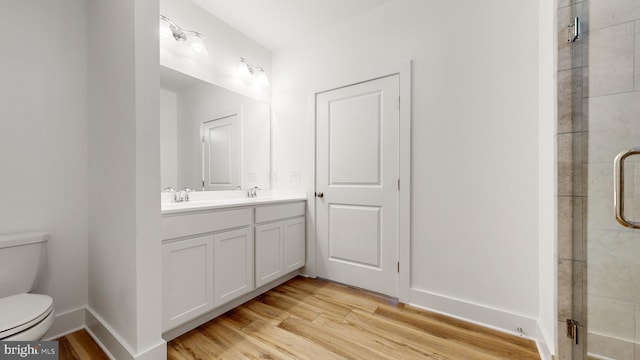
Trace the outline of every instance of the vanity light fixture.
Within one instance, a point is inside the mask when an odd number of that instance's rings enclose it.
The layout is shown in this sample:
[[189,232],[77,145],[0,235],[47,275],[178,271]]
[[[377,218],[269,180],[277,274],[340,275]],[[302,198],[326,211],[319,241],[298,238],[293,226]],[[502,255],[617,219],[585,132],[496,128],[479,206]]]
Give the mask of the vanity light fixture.
[[184,42],[188,44],[190,49],[197,54],[205,56],[208,54],[204,42],[204,36],[196,31],[182,29],[167,17],[161,14],[160,17],[160,35],[161,39],[169,40],[173,38],[177,42]]
[[249,63],[245,58],[241,57],[238,67],[238,75],[245,80],[249,82],[257,85],[263,87],[269,87],[270,83],[266,74],[263,68],[255,66]]

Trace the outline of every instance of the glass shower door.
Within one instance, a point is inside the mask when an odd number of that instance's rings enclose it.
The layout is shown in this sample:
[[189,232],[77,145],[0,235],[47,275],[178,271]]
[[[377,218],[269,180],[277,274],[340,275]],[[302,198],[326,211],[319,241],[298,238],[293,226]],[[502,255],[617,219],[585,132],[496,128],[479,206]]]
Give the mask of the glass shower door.
[[640,277],[640,230],[621,225],[616,219],[614,208],[614,188],[619,185],[619,200],[624,206],[622,215],[630,221],[640,222],[640,155],[630,155],[620,162],[620,180],[614,177],[614,161],[617,155],[633,148],[640,148],[640,0],[587,0],[582,3],[585,34],[583,80],[584,118],[588,119],[587,184],[586,258],[587,262],[586,300],[587,316],[587,358],[594,359],[640,360]]

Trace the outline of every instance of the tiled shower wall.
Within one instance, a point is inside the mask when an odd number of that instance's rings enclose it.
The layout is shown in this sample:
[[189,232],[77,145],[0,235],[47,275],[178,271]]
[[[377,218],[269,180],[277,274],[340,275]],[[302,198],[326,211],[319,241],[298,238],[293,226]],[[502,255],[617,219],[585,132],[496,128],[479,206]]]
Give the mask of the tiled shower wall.
[[[558,60],[558,220],[559,231],[558,260],[558,339],[560,359],[584,359],[587,352],[600,358],[640,360],[640,290],[640,230],[632,230],[619,226],[613,216],[613,159],[619,151],[640,146],[640,0],[590,0],[580,1],[560,0],[558,12],[559,45]],[[628,217],[640,219],[640,156],[626,160],[626,212]],[[580,42],[571,44],[566,41],[568,24],[575,15],[583,18],[584,33]],[[580,322],[578,346],[565,336],[565,321],[568,317]]]
[[[586,82],[588,74],[587,54],[588,40],[588,22],[584,20],[582,39],[573,43],[568,42],[568,25],[572,23],[574,16],[586,20],[588,7],[587,1],[559,0],[558,17],[558,123],[557,127],[558,171],[557,201],[558,207],[558,353],[559,360],[585,359],[585,338],[587,322],[586,309],[586,240],[587,180],[588,104]],[[566,319],[578,320],[578,343],[566,336]]]

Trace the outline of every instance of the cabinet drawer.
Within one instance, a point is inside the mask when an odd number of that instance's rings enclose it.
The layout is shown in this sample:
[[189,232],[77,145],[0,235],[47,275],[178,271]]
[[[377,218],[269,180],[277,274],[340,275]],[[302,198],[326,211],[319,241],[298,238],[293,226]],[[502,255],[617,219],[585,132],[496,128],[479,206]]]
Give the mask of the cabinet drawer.
[[259,207],[255,208],[255,219],[256,223],[260,223],[289,218],[299,216],[303,216],[305,213],[305,202],[297,202],[293,203],[289,203],[278,205],[274,205]]
[[218,211],[195,213],[188,213],[179,215],[163,216],[161,221],[162,237],[163,240],[203,233],[212,232],[250,225],[252,222],[252,208],[241,209]]

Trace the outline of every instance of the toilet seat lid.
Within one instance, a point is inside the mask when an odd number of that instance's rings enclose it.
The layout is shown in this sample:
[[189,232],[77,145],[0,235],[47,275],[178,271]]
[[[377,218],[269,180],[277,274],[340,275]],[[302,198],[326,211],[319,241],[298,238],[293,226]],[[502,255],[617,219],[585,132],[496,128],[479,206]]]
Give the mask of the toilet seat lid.
[[53,310],[53,300],[50,296],[39,294],[24,293],[3,298],[0,298],[0,340],[27,329],[37,324],[49,315]]

